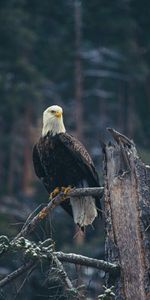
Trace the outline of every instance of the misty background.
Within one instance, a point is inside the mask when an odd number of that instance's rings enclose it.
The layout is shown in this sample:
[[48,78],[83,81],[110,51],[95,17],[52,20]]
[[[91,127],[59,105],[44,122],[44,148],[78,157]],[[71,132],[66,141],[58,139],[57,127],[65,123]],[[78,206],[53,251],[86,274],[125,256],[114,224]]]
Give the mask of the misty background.
[[[102,155],[101,144],[109,141],[110,137],[105,128],[112,127],[134,140],[141,157],[146,163],[150,163],[150,17],[150,2],[146,0],[141,1],[137,0],[94,0],[90,1],[66,0],[0,0],[0,7],[0,235],[5,234],[13,238],[32,211],[41,204],[48,202],[48,196],[43,186],[35,176],[32,163],[32,149],[34,144],[40,136],[42,128],[42,113],[49,106],[56,104],[62,106],[64,111],[64,122],[68,132],[78,137],[84,144],[93,158],[102,184],[103,184]],[[78,233],[71,218],[58,206],[48,219],[43,221],[32,237],[36,242],[50,236],[56,241],[56,250],[79,253],[102,259],[104,258],[104,233],[102,221],[97,219],[94,228],[88,228],[85,237],[81,237]],[[0,292],[0,299],[15,299],[30,300],[59,299],[67,299],[60,289],[50,280],[46,282],[47,270],[41,267],[23,287],[16,298],[17,289],[21,286],[21,281],[14,284]],[[82,268],[77,271],[73,266],[68,268],[73,280],[86,286],[87,299],[95,299],[101,290],[104,276],[103,272]],[[0,277],[4,276],[19,266],[19,261],[23,261],[22,257],[14,259],[10,256],[0,261]]]

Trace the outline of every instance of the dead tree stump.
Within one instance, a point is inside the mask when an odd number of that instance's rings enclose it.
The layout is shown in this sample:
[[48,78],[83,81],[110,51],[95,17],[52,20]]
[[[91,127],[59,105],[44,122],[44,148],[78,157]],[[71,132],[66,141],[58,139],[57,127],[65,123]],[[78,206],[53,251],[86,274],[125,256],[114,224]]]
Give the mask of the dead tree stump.
[[[105,158],[104,162],[105,192],[104,200],[106,223],[106,254],[109,262],[119,263],[121,270],[120,277],[115,280],[115,291],[117,300],[146,300],[150,299],[150,166],[146,166],[138,156],[134,143],[124,136],[112,129],[109,129],[116,143],[105,146],[104,153]],[[111,275],[108,279],[109,284],[113,284]]]

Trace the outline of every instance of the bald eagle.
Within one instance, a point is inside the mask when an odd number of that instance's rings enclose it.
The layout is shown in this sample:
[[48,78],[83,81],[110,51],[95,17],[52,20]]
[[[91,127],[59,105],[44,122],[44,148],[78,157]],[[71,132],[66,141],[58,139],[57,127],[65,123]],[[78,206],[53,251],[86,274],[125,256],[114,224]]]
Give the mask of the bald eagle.
[[[61,107],[54,104],[46,109],[43,114],[43,124],[42,135],[39,140],[35,145],[33,149],[33,162],[36,175],[41,179],[49,194],[57,190],[61,190],[61,188],[70,186],[73,187],[99,187],[99,180],[92,160],[84,146],[80,143],[78,139],[67,133],[63,121],[63,111]],[[61,203],[62,207],[74,218],[74,222],[81,227],[91,224],[97,216],[100,208],[100,202],[99,197],[85,196],[83,197],[70,197],[70,201],[68,200]]]

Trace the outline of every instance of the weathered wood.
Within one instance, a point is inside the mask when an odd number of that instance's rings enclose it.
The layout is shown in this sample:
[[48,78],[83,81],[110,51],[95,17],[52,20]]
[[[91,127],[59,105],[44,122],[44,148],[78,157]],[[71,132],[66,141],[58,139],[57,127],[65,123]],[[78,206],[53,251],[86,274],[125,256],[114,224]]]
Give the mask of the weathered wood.
[[[121,268],[121,275],[115,283],[116,285],[116,300],[146,300],[150,299],[150,279],[149,275],[150,261],[150,167],[145,165],[138,156],[134,143],[127,139],[126,141],[124,136],[118,135],[117,144],[105,146],[105,160],[104,164],[105,176],[105,198],[106,230],[106,250],[108,261],[115,263],[120,264]],[[117,134],[115,131],[115,138]],[[114,131],[112,135],[114,136]]]
[[105,261],[103,260],[96,259],[87,257],[82,255],[72,253],[54,252],[54,253],[60,261],[65,262],[73,263],[73,264],[86,266],[89,267],[96,268],[102,270],[106,271],[104,272],[108,272],[112,275],[113,273],[113,276],[118,276],[119,272],[120,274],[120,270],[119,266],[116,265]]

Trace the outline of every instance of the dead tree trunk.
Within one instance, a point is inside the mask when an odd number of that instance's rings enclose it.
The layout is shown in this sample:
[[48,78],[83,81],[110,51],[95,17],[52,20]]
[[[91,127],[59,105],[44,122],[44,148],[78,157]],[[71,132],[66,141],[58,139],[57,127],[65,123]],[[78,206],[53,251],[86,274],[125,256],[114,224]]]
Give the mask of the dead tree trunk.
[[[121,268],[121,275],[115,282],[115,291],[117,300],[146,300],[150,299],[150,166],[147,166],[142,162],[137,153],[134,143],[124,136],[113,130],[109,129],[116,143],[107,145],[104,152],[105,156],[104,168],[105,172],[105,198],[104,202],[105,206],[106,224],[106,254],[109,262],[119,263]],[[112,278],[108,278],[108,282],[112,284]]]

